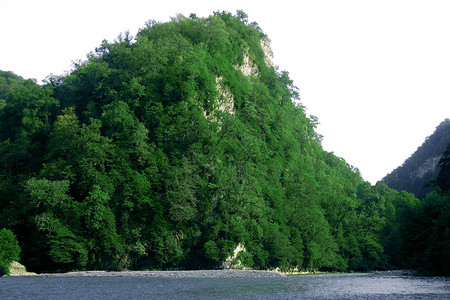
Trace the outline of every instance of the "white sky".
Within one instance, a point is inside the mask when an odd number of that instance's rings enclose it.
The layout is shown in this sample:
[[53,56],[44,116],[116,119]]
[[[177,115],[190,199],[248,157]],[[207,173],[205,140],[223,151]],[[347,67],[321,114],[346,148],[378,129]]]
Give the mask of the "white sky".
[[220,9],[235,13],[237,9],[243,9],[249,16],[249,22],[256,21],[271,40],[276,64],[283,70],[287,70],[300,90],[301,99],[309,114],[317,116],[321,124],[317,131],[324,136],[323,146],[359,169],[366,180],[374,183],[403,163],[434,130],[439,123],[450,116],[450,0],[326,0],[292,1],[278,0],[270,1],[160,0],[156,1],[125,0],[121,1],[109,0],[0,0],[0,69],[14,72],[23,77],[41,80],[51,73],[62,74],[72,66],[72,61],[83,59],[105,39],[112,41],[122,32],[129,30],[133,36],[150,19],[164,22],[179,13],[189,16],[190,12],[205,17]]

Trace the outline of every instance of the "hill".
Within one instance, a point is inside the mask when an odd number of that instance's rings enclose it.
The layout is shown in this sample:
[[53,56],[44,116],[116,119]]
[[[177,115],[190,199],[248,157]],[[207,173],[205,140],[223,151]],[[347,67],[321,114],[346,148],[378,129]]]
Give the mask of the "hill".
[[414,194],[419,198],[423,199],[428,193],[434,189],[433,184],[439,173],[440,169],[438,163],[450,142],[450,120],[446,119],[438,125],[433,134],[426,138],[422,145],[400,166],[384,177],[381,181],[390,187],[399,191],[404,190]]
[[338,270],[372,270],[403,266],[402,230],[406,217],[420,203],[411,193],[394,191],[383,184],[372,186],[361,178],[358,170],[333,154],[323,150],[320,136],[315,132],[316,118],[307,116],[299,102],[297,90],[287,72],[278,70],[271,62],[270,41],[256,23],[248,24],[246,14],[239,10],[236,15],[220,11],[207,18],[177,16],[167,23],[149,22],[133,37],[128,33],[122,34],[113,42],[104,41],[66,76],[52,76],[42,87],[31,81],[23,85],[9,89],[3,106],[0,110],[0,226],[13,231],[21,247],[21,261],[31,272],[112,269],[192,269],[229,267]]

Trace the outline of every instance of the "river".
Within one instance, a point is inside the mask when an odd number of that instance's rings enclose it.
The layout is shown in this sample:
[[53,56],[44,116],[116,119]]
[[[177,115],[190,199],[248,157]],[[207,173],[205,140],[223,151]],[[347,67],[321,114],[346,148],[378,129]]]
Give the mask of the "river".
[[412,276],[399,272],[381,272],[366,274],[329,274],[302,276],[282,276],[272,273],[236,271],[229,272],[217,271],[175,272],[108,272],[76,273],[60,275],[33,276],[27,277],[0,277],[0,299],[450,299],[450,277],[426,277]]

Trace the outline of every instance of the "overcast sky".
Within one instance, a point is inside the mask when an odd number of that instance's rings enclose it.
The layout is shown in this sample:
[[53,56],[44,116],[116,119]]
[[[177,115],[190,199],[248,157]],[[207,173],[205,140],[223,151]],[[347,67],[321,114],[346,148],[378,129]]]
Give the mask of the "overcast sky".
[[324,136],[323,146],[359,169],[366,180],[374,183],[398,166],[413,153],[444,119],[450,117],[450,0],[359,0],[235,1],[193,0],[189,1],[89,0],[0,0],[0,69],[13,72],[26,78],[41,80],[51,73],[62,74],[72,68],[72,61],[83,59],[105,39],[112,41],[122,32],[129,30],[133,36],[149,19],[164,22],[179,13],[189,16],[190,12],[205,17],[220,9],[235,13],[237,9],[243,9],[249,16],[249,22],[256,21],[271,40],[275,64],[288,72],[300,90],[302,104],[307,107],[307,114],[318,116],[320,124],[318,132]]

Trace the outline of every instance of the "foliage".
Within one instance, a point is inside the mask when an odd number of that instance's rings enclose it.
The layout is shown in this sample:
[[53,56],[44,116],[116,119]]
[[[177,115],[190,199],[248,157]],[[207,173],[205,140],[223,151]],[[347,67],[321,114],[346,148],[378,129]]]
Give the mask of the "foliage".
[[444,192],[448,192],[450,189],[450,142],[449,142],[446,150],[442,156],[438,163],[439,168],[440,166],[440,171],[437,177],[436,182],[438,187]]
[[450,194],[448,190],[448,177],[450,166],[448,163],[448,147],[447,150],[439,162],[441,168],[438,177],[438,187],[425,198],[419,205],[408,209],[408,216],[404,224],[401,247],[401,252],[404,256],[405,267],[417,269],[423,273],[429,275],[450,275]]
[[248,24],[248,16],[240,10],[236,16],[226,12],[217,12],[207,18],[177,16],[169,23],[148,22],[133,39],[127,32],[112,43],[105,41],[84,61],[76,63],[72,72],[66,76],[50,77],[43,87],[25,80],[22,86],[8,90],[0,115],[0,225],[13,229],[22,246],[22,261],[33,271],[64,271],[78,269],[216,268],[241,244],[246,250],[237,256],[244,266],[263,269],[279,267],[284,269],[359,270],[384,269],[399,265],[402,258],[399,240],[409,209],[415,209],[418,200],[410,193],[393,191],[383,184],[372,186],[361,178],[358,170],[333,154],[322,150],[320,135],[316,133],[317,117],[307,117],[298,99],[298,92],[288,74],[266,64],[260,39],[267,38],[256,23]]
[[20,250],[21,251],[16,237],[12,231],[5,228],[0,230],[0,276],[6,274],[4,275],[9,275],[9,267],[12,261],[19,261]]
[[25,84],[25,80],[21,77],[9,71],[1,71],[0,69],[0,110],[5,106],[6,102],[6,98],[8,94],[11,90],[17,89],[21,87]]

